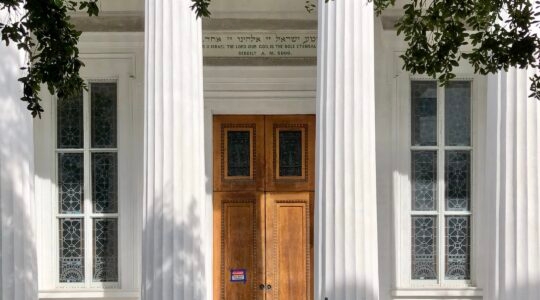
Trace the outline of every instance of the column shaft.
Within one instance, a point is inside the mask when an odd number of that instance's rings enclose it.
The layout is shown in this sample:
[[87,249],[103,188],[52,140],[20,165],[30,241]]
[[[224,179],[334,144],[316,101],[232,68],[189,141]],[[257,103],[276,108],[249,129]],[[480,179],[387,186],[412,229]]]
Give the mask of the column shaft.
[[[3,42],[0,45],[0,234],[0,299],[7,300],[30,300],[37,299],[38,294],[37,281],[37,270],[34,199],[33,190],[34,175],[33,120],[31,114],[26,108],[26,104],[19,99],[23,96],[22,85],[18,80],[23,74],[19,67],[25,66],[24,52],[18,50],[16,45],[12,44],[7,48]],[[6,20],[8,12],[0,10],[0,20]]]
[[375,140],[374,32],[373,5],[364,1],[350,0],[339,1],[319,1],[317,121],[317,179],[315,229],[316,234],[315,275],[315,299],[341,300],[352,299],[372,300],[378,298],[378,275]]
[[207,294],[204,253],[206,240],[202,235],[205,198],[202,66],[201,20],[196,18],[190,7],[192,2],[188,0],[146,0],[145,57],[145,184],[143,222],[143,272],[142,293],[143,299],[155,300],[162,299],[204,299]]
[[493,221],[489,225],[496,238],[489,241],[493,250],[491,266],[487,299],[511,300],[516,299],[531,300],[540,298],[540,161],[540,101],[528,97],[531,71],[511,69],[509,71],[490,76],[488,80],[487,143],[486,147],[487,185],[486,196],[495,207]]

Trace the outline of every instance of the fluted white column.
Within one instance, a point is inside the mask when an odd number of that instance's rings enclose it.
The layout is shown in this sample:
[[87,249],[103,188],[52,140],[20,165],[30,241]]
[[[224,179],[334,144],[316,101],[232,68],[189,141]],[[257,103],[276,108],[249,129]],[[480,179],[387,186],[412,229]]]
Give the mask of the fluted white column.
[[204,299],[207,294],[205,264],[207,237],[202,234],[203,228],[205,192],[204,172],[202,60],[201,23],[190,8],[191,0],[146,0],[145,57],[145,182],[143,222],[143,267],[142,298],[148,300],[190,299],[197,300]]
[[488,87],[486,175],[486,197],[494,207],[492,221],[488,225],[493,233],[488,242],[492,251],[489,276],[487,283],[488,289],[486,299],[503,300],[527,300],[540,299],[540,123],[540,101],[528,97],[531,71],[511,69],[509,71],[490,76],[488,80]]
[[[25,104],[20,99],[22,95],[22,84],[17,80],[23,74],[19,67],[24,66],[24,52],[18,50],[16,45],[12,44],[7,48],[3,42],[0,45],[0,234],[0,300],[32,300],[37,299],[37,274],[35,222],[33,187],[33,163],[34,159],[32,117]],[[0,10],[0,23],[7,19],[7,11]]]
[[315,233],[315,295],[317,300],[346,300],[350,299],[367,300],[378,299],[378,275],[375,142],[374,30],[373,4],[366,1],[350,0],[328,1],[320,0],[318,4],[318,87],[317,96],[317,171]]

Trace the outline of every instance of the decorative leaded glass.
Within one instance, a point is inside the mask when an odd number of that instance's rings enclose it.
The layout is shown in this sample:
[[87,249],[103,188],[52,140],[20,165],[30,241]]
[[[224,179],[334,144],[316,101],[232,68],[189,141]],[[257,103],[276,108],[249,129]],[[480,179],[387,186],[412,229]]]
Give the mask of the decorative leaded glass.
[[467,216],[451,216],[446,218],[446,263],[445,278],[451,280],[466,280],[470,279],[470,218]]
[[58,174],[59,206],[59,212],[64,214],[77,213],[82,213],[83,211],[84,184],[83,163],[83,153],[61,153],[57,155],[59,161]]
[[250,131],[227,131],[227,176],[251,176],[250,167],[250,135],[251,137]]
[[471,125],[471,83],[468,81],[451,81],[445,89],[445,138],[447,146],[466,146],[470,145]]
[[302,131],[279,131],[279,176],[302,176]]
[[93,200],[93,208],[95,213],[113,213],[117,212],[117,153],[92,153],[92,178]]
[[423,211],[431,211],[436,210],[437,204],[437,151],[412,151],[412,197],[413,201],[412,206],[412,210]]
[[436,220],[437,220],[435,216],[412,216],[412,270],[411,275],[413,280],[433,280],[437,279],[437,258],[436,233],[437,229]]
[[91,83],[90,87],[91,93],[91,143],[93,148],[115,148],[117,143],[117,83]]
[[58,99],[57,106],[57,148],[83,148],[83,98],[82,93],[80,93],[74,96],[61,99]]
[[117,226],[117,219],[109,218],[103,218],[101,219],[94,219],[94,258],[93,281],[98,282],[118,282],[118,249]]
[[412,115],[412,145],[417,146],[431,146],[437,144],[437,86],[435,81],[411,81],[411,99],[412,107],[411,111]]
[[60,219],[60,226],[59,231],[60,241],[59,258],[60,256],[59,281],[63,283],[71,283],[84,282],[84,254],[83,219],[77,218],[78,219],[72,218],[68,219]]
[[446,191],[446,202],[447,210],[456,211],[466,211],[469,209],[470,197],[470,178],[471,174],[470,169],[470,151],[446,151],[446,159],[445,157],[446,164],[445,169]]

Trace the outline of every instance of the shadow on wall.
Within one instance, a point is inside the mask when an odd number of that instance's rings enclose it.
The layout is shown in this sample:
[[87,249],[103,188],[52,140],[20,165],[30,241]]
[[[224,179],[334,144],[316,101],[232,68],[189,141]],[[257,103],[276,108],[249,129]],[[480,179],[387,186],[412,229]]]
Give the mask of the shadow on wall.
[[[335,285],[335,290],[332,294],[332,292],[323,293],[322,300],[343,300],[347,299],[356,300],[379,300],[378,292],[374,291],[370,288],[364,286],[359,282],[337,282]],[[313,300],[319,300],[318,298]]]
[[32,117],[26,106],[20,99],[22,95],[22,86],[17,80],[22,74],[19,54],[13,44],[8,49],[3,42],[0,46],[0,226],[1,230],[0,247],[0,299],[9,300],[16,300],[37,299],[37,286],[36,241],[34,224],[35,212],[33,193],[33,142]]
[[204,199],[197,200],[193,195],[189,204],[184,204],[179,201],[174,202],[171,185],[167,184],[164,190],[170,192],[166,197],[159,195],[155,196],[152,203],[145,203],[146,211],[143,224],[143,244],[142,299],[152,300],[157,299],[205,299],[207,292],[203,248],[203,242],[200,236],[203,232],[199,206],[204,204]]

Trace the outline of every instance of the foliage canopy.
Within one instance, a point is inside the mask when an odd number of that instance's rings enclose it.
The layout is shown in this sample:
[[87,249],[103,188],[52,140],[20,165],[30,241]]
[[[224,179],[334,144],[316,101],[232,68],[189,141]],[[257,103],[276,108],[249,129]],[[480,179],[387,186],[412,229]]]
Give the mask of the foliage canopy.
[[18,80],[23,83],[23,96],[21,100],[27,102],[27,106],[34,117],[39,116],[44,111],[40,103],[39,93],[41,84],[45,84],[51,94],[57,94],[60,98],[78,91],[85,86],[83,79],[79,75],[79,70],[84,65],[79,58],[79,52],[77,46],[81,32],[76,30],[74,26],[70,21],[69,12],[84,11],[90,16],[98,14],[97,0],[70,1],[66,0],[0,0],[0,10],[7,10],[7,20],[0,20],[0,28],[1,38],[7,45],[13,43],[26,52],[27,58],[26,74]]
[[[503,70],[507,71],[510,67],[525,68],[529,67],[536,68],[540,67],[540,39],[538,35],[540,10],[540,1],[521,0],[412,0],[403,5],[404,13],[396,23],[397,35],[402,34],[408,46],[406,51],[401,57],[404,63],[403,68],[415,74],[427,74],[444,84],[455,77],[453,70],[461,59],[467,61],[473,66],[476,73],[485,75]],[[531,96],[540,99],[540,77],[537,71],[531,79]],[[380,15],[384,9],[395,5],[395,0],[373,0],[376,13]],[[463,51],[465,45],[470,47],[470,51]]]
[[[408,46],[402,57],[404,69],[415,74],[425,74],[438,79],[443,85],[455,77],[454,68],[458,66],[460,61],[468,61],[474,68],[476,73],[485,74],[493,73],[513,67],[524,68],[540,68],[540,39],[539,34],[540,0],[475,0],[410,0],[403,5],[403,14],[396,23],[397,34],[403,36]],[[23,84],[23,95],[22,100],[28,103],[28,108],[34,117],[40,115],[43,110],[40,104],[39,92],[41,84],[46,85],[50,93],[63,97],[74,93],[85,87],[84,81],[79,75],[79,71],[83,64],[79,57],[77,45],[81,32],[77,30],[70,21],[70,13],[84,10],[89,16],[98,15],[98,0],[0,0],[0,9],[8,11],[8,20],[0,20],[1,39],[7,44],[14,43],[27,54],[27,73],[19,79]],[[193,9],[199,17],[210,17],[210,0],[191,0]],[[355,0],[373,2],[376,13],[380,15],[384,10],[395,5],[396,0]],[[531,96],[540,99],[540,76],[537,72],[531,79]],[[315,8],[312,0],[306,0],[306,8],[309,12]],[[472,50],[463,52],[465,46]]]

